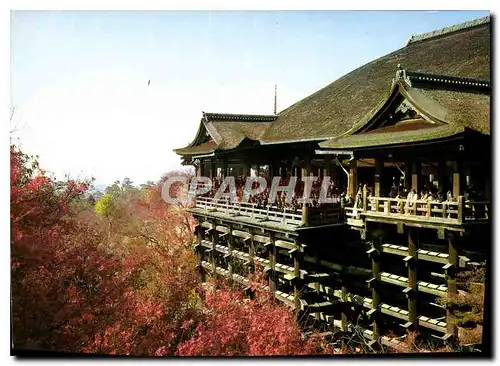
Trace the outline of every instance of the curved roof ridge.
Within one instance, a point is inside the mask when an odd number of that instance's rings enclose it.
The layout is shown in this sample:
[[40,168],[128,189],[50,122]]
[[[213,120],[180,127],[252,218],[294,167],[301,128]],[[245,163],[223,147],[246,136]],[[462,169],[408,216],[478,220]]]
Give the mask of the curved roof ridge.
[[491,85],[490,80],[486,79],[481,79],[466,77],[462,77],[451,75],[438,74],[434,73],[420,72],[409,70],[405,70],[405,74],[407,78],[410,82],[415,81],[426,82],[436,84],[445,84],[452,85],[458,88],[463,87],[472,88],[480,90],[484,90],[488,91],[491,89]]
[[475,19],[463,23],[450,26],[437,30],[432,31],[417,35],[412,35],[407,42],[407,46],[414,43],[420,42],[425,40],[442,36],[452,33],[479,26],[485,24],[490,23],[490,16]]
[[277,115],[250,114],[217,113],[204,112],[203,111],[203,115],[207,121],[214,120],[221,120],[244,121],[253,121],[257,122],[261,121],[266,122],[275,120],[277,117]]

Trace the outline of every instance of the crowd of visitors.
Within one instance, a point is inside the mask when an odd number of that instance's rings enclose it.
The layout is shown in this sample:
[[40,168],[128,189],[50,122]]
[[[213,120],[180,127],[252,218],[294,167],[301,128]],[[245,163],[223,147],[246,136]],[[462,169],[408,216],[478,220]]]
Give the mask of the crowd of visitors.
[[[389,191],[388,198],[399,199],[398,212],[408,214],[421,205],[428,202],[436,203],[449,202],[457,202],[458,198],[449,190],[445,193],[433,185],[425,185],[419,194],[415,189],[409,189],[400,185],[393,184]],[[277,191],[275,202],[270,202],[270,195],[272,182],[266,177],[260,176],[266,180],[267,186],[261,193],[249,195],[247,203],[253,204],[255,208],[265,209],[270,208],[291,213],[295,213],[304,205],[299,200],[303,195],[305,183],[301,179],[297,179],[291,199],[287,199],[287,195],[285,191]],[[363,207],[363,191],[366,191],[366,196],[370,205],[369,209],[374,209],[373,192],[372,188],[366,185],[360,185],[354,197],[349,196],[346,191],[337,187],[333,181],[330,181],[326,196],[328,198],[333,198],[343,207],[352,207],[360,209]],[[320,207],[322,203],[319,202],[321,193],[322,181],[318,180],[312,183],[311,192],[309,196],[311,202],[306,204],[311,207]],[[234,202],[242,202],[244,195],[246,180],[245,176],[235,177],[235,183],[236,193]],[[473,186],[469,184],[464,191],[464,200],[480,200],[483,196],[474,190]],[[221,178],[215,178],[212,182],[211,190],[204,195],[206,197],[214,197],[219,189],[223,181]],[[281,178],[279,186],[287,186],[290,182],[289,178]],[[257,189],[259,184],[256,180],[252,185],[252,189]],[[229,188],[225,187],[224,193],[229,192]]]
[[[304,205],[298,200],[304,196],[304,187],[305,183],[298,178],[291,199],[287,199],[287,193],[284,191],[277,191],[275,201],[270,203],[270,198],[272,182],[267,177],[263,177],[267,182],[266,188],[260,193],[250,195],[247,202],[255,205],[256,208],[268,208],[268,206],[281,210],[292,212],[296,212]],[[311,190],[308,196],[312,201],[306,205],[313,207],[318,207],[321,205],[320,200],[322,181],[314,181],[311,186]],[[326,198],[335,199],[339,202],[345,197],[345,192],[341,192],[339,188],[335,186],[334,182],[330,181],[326,194]],[[241,202],[243,198],[246,181],[246,177],[235,177],[236,198],[236,202]],[[224,180],[217,178],[212,181],[211,190],[204,196],[213,198]],[[290,182],[289,178],[281,178],[278,186],[288,186]],[[257,189],[259,184],[256,180],[252,185],[252,189]],[[224,193],[229,192],[229,188],[225,187]]]

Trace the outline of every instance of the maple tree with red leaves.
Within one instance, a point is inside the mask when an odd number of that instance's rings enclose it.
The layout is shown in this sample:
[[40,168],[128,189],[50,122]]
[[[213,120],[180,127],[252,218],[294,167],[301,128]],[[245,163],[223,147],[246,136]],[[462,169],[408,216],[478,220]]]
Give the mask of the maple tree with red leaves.
[[36,158],[26,155],[14,145],[10,148],[11,162],[11,294],[13,341],[14,349],[111,354],[163,356],[168,355],[188,356],[201,355],[281,355],[331,353],[331,349],[317,336],[305,340],[291,311],[275,301],[270,294],[262,292],[252,300],[246,298],[241,290],[219,282],[201,286],[192,247],[195,220],[183,207],[167,205],[161,198],[161,186],[167,175],[157,184],[148,184],[137,190],[128,181],[109,188],[114,209],[101,216],[94,211],[95,200],[88,191],[92,181],[56,181],[40,168]]

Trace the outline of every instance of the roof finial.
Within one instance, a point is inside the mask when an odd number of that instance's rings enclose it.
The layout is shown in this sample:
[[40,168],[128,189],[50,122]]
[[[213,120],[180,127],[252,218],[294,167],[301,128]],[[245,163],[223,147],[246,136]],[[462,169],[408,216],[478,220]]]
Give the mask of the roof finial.
[[277,86],[275,83],[275,87],[274,102],[274,115],[278,114],[277,113]]

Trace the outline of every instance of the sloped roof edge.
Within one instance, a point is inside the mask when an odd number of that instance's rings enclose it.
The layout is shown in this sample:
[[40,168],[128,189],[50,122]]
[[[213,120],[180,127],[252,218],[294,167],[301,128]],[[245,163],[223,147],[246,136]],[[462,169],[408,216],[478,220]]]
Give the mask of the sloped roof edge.
[[266,115],[244,114],[217,113],[203,112],[204,118],[208,121],[223,121],[227,120],[231,121],[260,122],[272,122],[279,116],[275,115]]
[[[405,141],[404,135],[411,137],[411,141],[417,141],[419,133],[424,138],[434,139],[433,134],[437,134],[435,138],[448,136],[454,134],[463,132],[465,127],[454,123],[454,121],[448,118],[449,114],[446,108],[435,101],[430,99],[418,92],[418,89],[410,87],[407,75],[406,70],[398,70],[392,84],[390,91],[381,100],[378,105],[366,114],[361,120],[345,133],[341,135],[323,142],[318,145],[323,148],[335,148],[358,147],[360,139],[356,134],[390,107],[397,95],[400,94],[410,103],[412,107],[426,119],[432,122],[443,123],[451,128],[444,126],[431,129],[433,131],[420,132],[416,131],[406,132],[394,132],[394,141]],[[383,139],[380,134],[375,136],[370,136],[369,139],[375,139],[380,138],[382,144],[384,144]],[[376,145],[375,141],[366,141],[372,146]],[[354,146],[350,145],[355,141],[359,141]],[[345,147],[342,143],[346,143]]]
[[480,18],[476,19],[459,24],[454,25],[450,26],[437,30],[428,32],[418,35],[412,35],[407,42],[406,46],[407,45],[424,41],[429,39],[438,37],[461,31],[482,25],[490,22],[490,16]]
[[425,142],[429,142],[451,137],[466,132],[466,127],[458,125],[442,125],[442,126],[420,130],[403,131],[386,133],[351,135],[336,139],[333,139],[320,144],[320,147],[334,150],[339,149],[354,149],[389,146],[407,143]]

